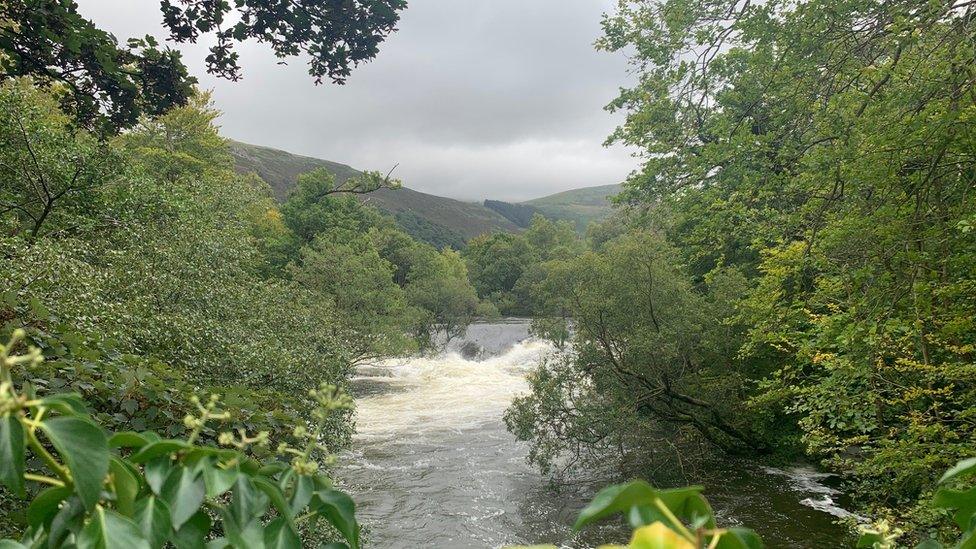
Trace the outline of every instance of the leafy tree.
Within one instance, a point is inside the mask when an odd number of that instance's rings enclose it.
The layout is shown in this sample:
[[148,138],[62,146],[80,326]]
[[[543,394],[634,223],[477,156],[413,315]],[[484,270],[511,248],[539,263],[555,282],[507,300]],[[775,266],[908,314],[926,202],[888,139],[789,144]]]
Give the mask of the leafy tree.
[[25,232],[32,241],[47,232],[77,230],[76,224],[81,223],[86,211],[95,207],[99,188],[110,180],[111,151],[85,132],[72,129],[70,119],[58,110],[52,97],[35,89],[28,80],[5,81],[0,89],[0,194],[0,213],[14,233]]
[[425,261],[419,263],[410,271],[405,289],[408,302],[413,306],[420,309],[419,318],[415,319],[414,332],[419,342],[428,346],[434,341],[439,333],[445,335],[445,343],[453,339],[464,335],[468,326],[483,310],[479,306],[478,296],[468,280],[466,265],[458,253],[448,248],[439,253],[430,249],[425,255]]
[[392,181],[376,173],[367,173],[337,185],[332,173],[323,167],[300,175],[296,185],[281,208],[285,223],[296,238],[295,248],[311,243],[317,235],[328,232],[338,237],[364,234],[373,226],[382,223],[380,214],[374,209],[362,206],[352,195],[368,193],[382,187],[398,186],[398,182]]
[[[114,36],[100,29],[77,12],[77,3],[64,0],[11,0],[0,5],[0,77],[29,76],[41,84],[56,84],[63,90],[62,107],[83,124],[111,132],[134,125],[141,114],[156,116],[188,101],[196,80],[188,75],[178,51],[160,47],[152,37],[131,40],[122,48]],[[209,73],[236,80],[241,76],[235,44],[251,39],[268,44],[280,59],[305,54],[310,57],[310,73],[318,83],[326,78],[342,84],[356,65],[376,57],[379,45],[395,28],[400,12],[406,5],[405,0],[374,0],[346,3],[311,1],[286,3],[263,0],[239,0],[215,3],[208,0],[168,1],[161,2],[163,23],[174,43],[196,42],[202,35],[213,34],[217,40],[206,59]]]
[[333,299],[336,307],[346,313],[339,321],[355,362],[403,351],[406,344],[403,340],[406,309],[406,299],[403,291],[393,280],[393,265],[381,257],[369,239],[363,236],[351,239],[329,233],[322,233],[309,245],[301,249],[299,263],[292,265],[292,279],[310,291],[323,293]]
[[[695,290],[676,253],[660,236],[640,232],[626,235],[606,244],[601,252],[586,252],[574,260],[552,263],[541,288],[567,306],[574,328],[572,356],[542,364],[532,377],[533,392],[516,400],[506,416],[509,427],[520,439],[533,441],[532,458],[547,471],[562,452],[599,459],[601,452],[641,452],[639,433],[667,434],[677,443],[692,433],[731,453],[765,451],[765,443],[754,431],[748,415],[740,413],[734,405],[750,372],[728,356],[725,346],[730,335],[721,324],[731,313],[723,304],[726,297],[716,292],[703,294]],[[562,339],[566,334],[553,330],[545,334]]]
[[971,425],[974,336],[972,291],[976,259],[968,223],[972,216],[974,92],[970,75],[976,56],[972,43],[974,5],[955,1],[805,0],[801,2],[665,1],[622,1],[617,12],[605,19],[604,50],[630,50],[637,80],[610,105],[628,118],[610,139],[640,148],[644,164],[630,179],[625,200],[648,214],[644,221],[664,230],[687,264],[695,287],[705,287],[712,273],[733,266],[751,288],[734,316],[749,333],[737,355],[766,378],[749,401],[752,412],[794,418],[806,452],[850,473],[856,498],[877,514],[898,513],[900,523],[921,534],[934,519],[919,499],[935,484],[937,471],[974,452]]

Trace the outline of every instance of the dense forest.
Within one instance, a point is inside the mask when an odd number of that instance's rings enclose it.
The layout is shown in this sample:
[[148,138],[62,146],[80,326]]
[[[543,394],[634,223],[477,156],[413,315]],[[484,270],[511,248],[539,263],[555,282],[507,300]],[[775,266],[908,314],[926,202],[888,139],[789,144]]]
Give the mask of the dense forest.
[[[532,459],[548,471],[569,454],[578,465],[646,453],[662,440],[676,452],[690,452],[701,439],[726,454],[769,456],[806,455],[843,474],[865,512],[911,533],[900,541],[951,537],[953,528],[929,503],[942,471],[976,452],[976,354],[976,258],[973,136],[974,90],[973,6],[964,2],[807,1],[798,3],[674,2],[622,2],[618,12],[606,18],[600,49],[629,51],[638,82],[609,105],[627,119],[610,138],[640,148],[643,162],[619,197],[619,219],[592,228],[585,253],[541,263],[542,275],[523,275],[519,282],[499,281],[498,290],[509,292],[536,278],[536,302],[550,318],[574,320],[573,355],[541,366],[532,377],[533,393],[517,400],[506,417],[513,432],[533,443]],[[471,269],[479,291],[479,269]]]
[[[356,198],[401,183],[372,171],[340,181],[325,167],[302,173],[282,201],[256,173],[238,173],[209,93],[197,89],[178,52],[147,38],[125,46],[81,16],[72,2],[32,0],[0,3],[0,402],[0,538],[2,547],[358,547],[363,543],[352,498],[334,485],[329,470],[354,433],[354,405],[346,390],[357,366],[383,358],[435,352],[477,320],[501,315],[532,317],[532,333],[557,349],[528,375],[530,390],[513,401],[504,418],[510,432],[529,445],[529,462],[555,480],[610,464],[628,476],[711,459],[743,458],[769,464],[807,460],[839,474],[862,517],[860,547],[976,547],[976,114],[976,4],[962,0],[840,0],[766,1],[623,0],[603,21],[602,51],[627,53],[634,79],[607,108],[624,118],[608,141],[638,149],[639,166],[625,182],[613,215],[579,232],[576,222],[549,219],[530,206],[496,202],[493,206],[525,230],[463,238],[406,211],[389,216]],[[206,60],[208,71],[234,80],[240,71],[234,44],[253,38],[283,57],[308,54],[312,78],[340,83],[395,29],[402,0],[344,3],[208,2],[162,2],[163,22],[178,44],[212,32],[219,40]],[[630,547],[762,547],[749,530],[719,528],[700,488],[660,490],[636,481],[604,489],[581,514],[576,528],[622,512],[635,531]]]

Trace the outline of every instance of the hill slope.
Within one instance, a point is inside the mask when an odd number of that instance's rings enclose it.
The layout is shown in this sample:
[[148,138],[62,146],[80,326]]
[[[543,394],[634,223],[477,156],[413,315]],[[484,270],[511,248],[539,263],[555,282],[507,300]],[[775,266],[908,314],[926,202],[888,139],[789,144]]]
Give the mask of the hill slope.
[[608,198],[619,193],[622,189],[621,185],[615,184],[570,190],[527,201],[522,204],[534,207],[544,215],[553,219],[563,219],[570,220],[576,223],[579,230],[584,230],[588,223],[606,218],[613,210]]
[[[465,202],[415,191],[407,188],[394,190],[384,189],[365,195],[356,195],[363,201],[394,216],[398,222],[407,232],[420,239],[430,241],[436,245],[457,244],[451,240],[466,240],[487,232],[515,232],[520,229],[513,223],[498,213],[479,204]],[[242,173],[255,172],[271,186],[279,200],[283,200],[296,181],[298,175],[320,167],[326,168],[341,182],[357,174],[358,170],[346,165],[316,158],[298,155],[272,148],[231,141],[230,146],[237,170]]]

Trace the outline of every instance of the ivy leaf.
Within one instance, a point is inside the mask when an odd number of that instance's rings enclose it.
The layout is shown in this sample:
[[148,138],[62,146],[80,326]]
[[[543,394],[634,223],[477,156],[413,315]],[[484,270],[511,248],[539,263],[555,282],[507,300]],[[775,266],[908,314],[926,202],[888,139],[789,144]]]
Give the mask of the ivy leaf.
[[764,546],[760,537],[754,531],[744,528],[729,528],[720,538],[718,542],[714,547],[717,549],[762,549]]
[[160,494],[163,486],[172,468],[172,463],[168,456],[164,456],[153,460],[145,464],[144,469],[144,474],[146,481],[153,493]]
[[25,496],[24,478],[25,458],[23,428],[18,417],[9,413],[0,418],[0,484],[7,486],[12,492],[21,497]]
[[940,484],[944,483],[956,478],[962,478],[976,473],[976,457],[973,457],[960,461],[954,466],[945,472],[942,476],[939,481]]
[[73,492],[67,487],[54,486],[41,491],[30,504],[26,514],[29,526],[34,529],[49,525],[50,522],[58,511],[61,502],[68,498]]
[[160,441],[153,442],[143,447],[130,458],[130,462],[138,464],[145,463],[161,456],[171,454],[177,451],[186,449],[192,447],[187,443],[180,440],[165,439]]
[[88,416],[88,410],[81,396],[75,393],[66,393],[62,394],[57,394],[45,397],[40,401],[40,406],[58,411],[62,414],[69,415],[73,415]]
[[205,539],[211,528],[211,521],[208,515],[204,511],[199,511],[190,518],[182,527],[178,529],[175,535],[171,540],[177,549],[203,549],[206,545]]
[[703,487],[699,486],[688,487],[660,490],[657,495],[664,504],[673,514],[690,522],[697,522],[706,528],[711,529],[716,527],[713,510],[702,495]]
[[651,507],[658,493],[655,489],[645,482],[638,480],[624,484],[609,486],[598,493],[587,507],[582,510],[574,526],[574,530],[578,531],[586,525],[611,515],[628,511],[635,506],[642,506]]
[[256,477],[251,480],[256,487],[266,495],[274,506],[283,517],[286,518],[290,525],[294,527],[291,508],[284,495],[277,485],[265,478],[261,477]]
[[283,517],[279,517],[267,525],[264,535],[264,542],[266,549],[300,549],[302,546],[301,541],[293,529],[290,523]]
[[150,549],[148,542],[144,539],[137,525],[129,519],[113,511],[98,507],[91,519],[78,536],[77,549]]
[[109,451],[107,438],[103,430],[89,420],[76,416],[63,416],[41,422],[40,427],[45,433],[65,462],[72,474],[76,491],[87,510],[91,510],[100,499],[101,488],[109,467]]
[[236,466],[224,468],[215,463],[208,463],[203,469],[204,480],[206,485],[207,497],[216,497],[223,494],[234,485],[240,473]]
[[112,475],[112,482],[115,488],[116,502],[116,507],[123,515],[132,516],[135,509],[135,498],[139,491],[140,484],[139,481],[126,465],[117,457],[113,456],[110,461],[110,471]]
[[141,434],[131,431],[127,431],[125,432],[115,433],[109,440],[109,446],[112,448],[141,448],[151,442]]
[[971,520],[976,513],[976,486],[964,491],[948,489],[944,488],[937,491],[935,495],[933,504],[937,507],[945,509],[955,509],[954,518],[957,524],[961,529],[966,530],[970,527]]
[[166,502],[151,495],[137,502],[135,513],[135,519],[141,530],[147,535],[150,546],[154,549],[162,547],[169,538],[172,532],[171,512]]
[[54,517],[48,530],[48,547],[53,549],[61,546],[62,541],[73,531],[78,531],[85,516],[84,511],[84,506],[78,496],[72,495],[57,513]]
[[358,549],[360,529],[355,517],[355,505],[352,499],[346,494],[337,490],[323,490],[316,493],[316,500],[313,504],[317,513],[325,517],[344,537],[352,549]]
[[197,512],[204,499],[206,490],[200,474],[185,467],[176,467],[168,475],[160,493],[161,498],[169,505],[173,528],[178,529]]

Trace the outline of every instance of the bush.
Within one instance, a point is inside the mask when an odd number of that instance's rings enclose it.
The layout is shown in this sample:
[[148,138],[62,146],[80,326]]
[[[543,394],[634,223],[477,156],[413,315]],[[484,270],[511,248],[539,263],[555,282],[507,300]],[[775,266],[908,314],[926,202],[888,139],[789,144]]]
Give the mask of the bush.
[[268,444],[267,431],[250,437],[244,431],[220,433],[222,449],[198,443],[209,421],[228,419],[228,413],[219,409],[216,395],[205,402],[192,398],[198,413],[185,416],[186,437],[165,439],[153,431],[108,433],[93,419],[80,395],[69,393],[39,394],[35,386],[15,382],[16,369],[32,369],[44,362],[40,349],[34,348],[21,355],[11,353],[26,333],[18,331],[7,345],[0,345],[0,483],[18,496],[33,495],[26,512],[26,527],[19,543],[11,540],[0,541],[0,547],[70,546],[115,548],[184,547],[301,547],[300,527],[323,520],[341,534],[344,541],[331,546],[358,549],[360,534],[352,500],[319,471],[332,459],[320,441],[331,412],[351,407],[351,399],[331,385],[309,392],[315,403],[311,428],[295,427],[295,437],[305,440],[303,449],[281,444],[276,450],[277,456],[290,458],[290,464],[281,459],[263,463],[248,455],[250,448]]

